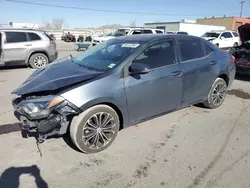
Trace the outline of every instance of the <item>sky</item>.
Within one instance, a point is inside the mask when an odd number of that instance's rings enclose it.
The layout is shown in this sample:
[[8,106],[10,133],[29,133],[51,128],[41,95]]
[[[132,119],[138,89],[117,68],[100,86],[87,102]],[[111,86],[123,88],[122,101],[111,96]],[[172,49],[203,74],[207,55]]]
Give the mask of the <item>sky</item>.
[[[32,23],[43,24],[44,20],[49,20],[60,17],[64,18],[66,22],[66,26],[70,28],[97,27],[108,24],[116,24],[127,25],[135,20],[137,26],[143,26],[143,23],[149,22],[172,21],[179,21],[183,19],[193,19],[216,16],[217,17],[226,15],[229,16],[240,16],[240,7],[239,0],[121,0],[52,0],[24,0],[22,1],[67,6],[75,6],[85,8],[89,8],[111,10],[133,12],[142,12],[149,13],[168,14],[166,15],[152,15],[126,14],[81,10],[59,8],[33,5],[24,4],[15,2],[11,2],[4,0],[0,0],[1,13],[0,24],[7,24],[11,21],[13,22]],[[246,0],[243,10],[243,17],[250,17],[250,0]]]

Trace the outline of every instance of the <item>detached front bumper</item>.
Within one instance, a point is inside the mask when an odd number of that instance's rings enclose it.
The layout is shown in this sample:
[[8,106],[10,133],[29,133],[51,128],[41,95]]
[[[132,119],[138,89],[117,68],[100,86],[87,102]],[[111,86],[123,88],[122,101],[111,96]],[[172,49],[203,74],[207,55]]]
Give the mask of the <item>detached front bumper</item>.
[[21,111],[20,110],[15,103],[15,101],[13,101],[13,105],[15,109],[14,115],[15,115],[17,119],[21,122],[21,129],[26,132],[26,134],[31,135],[35,133],[36,133],[37,138],[40,142],[44,141],[47,137],[64,135],[67,131],[69,125],[73,117],[74,116],[79,114],[79,110],[74,106],[65,101],[53,109],[47,118],[39,119],[32,119],[25,114]]

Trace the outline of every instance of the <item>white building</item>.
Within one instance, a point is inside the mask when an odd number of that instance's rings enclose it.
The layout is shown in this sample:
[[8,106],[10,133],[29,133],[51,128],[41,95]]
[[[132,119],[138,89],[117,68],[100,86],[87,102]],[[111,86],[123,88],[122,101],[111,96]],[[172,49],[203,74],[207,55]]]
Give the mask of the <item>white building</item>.
[[40,28],[40,25],[39,24],[29,23],[22,23],[14,22],[10,22],[10,26],[13,28],[31,28],[36,29]]
[[190,35],[196,36],[200,36],[199,37],[205,33],[214,30],[226,30],[226,27],[224,26],[220,26],[208,25],[198,24],[191,20],[183,20],[180,22],[164,22],[146,23],[145,22],[144,27],[149,27],[153,28],[162,29],[166,31],[164,32],[171,31],[181,31],[186,32]]

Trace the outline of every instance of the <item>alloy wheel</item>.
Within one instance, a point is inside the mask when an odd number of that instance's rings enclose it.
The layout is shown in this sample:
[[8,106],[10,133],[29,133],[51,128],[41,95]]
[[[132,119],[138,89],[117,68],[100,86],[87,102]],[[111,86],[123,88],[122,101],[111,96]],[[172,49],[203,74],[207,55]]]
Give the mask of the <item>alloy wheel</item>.
[[36,56],[38,57],[35,57],[34,61],[34,65],[38,68],[40,68],[46,65],[47,63],[45,57],[41,56]]
[[214,88],[212,95],[212,100],[214,104],[215,105],[217,106],[221,104],[224,100],[226,95],[227,87],[225,83],[223,82],[219,82]]
[[86,146],[92,149],[99,149],[106,146],[112,139],[115,133],[116,125],[114,117],[110,114],[106,112],[100,112],[91,116],[86,122],[83,128],[83,141]]

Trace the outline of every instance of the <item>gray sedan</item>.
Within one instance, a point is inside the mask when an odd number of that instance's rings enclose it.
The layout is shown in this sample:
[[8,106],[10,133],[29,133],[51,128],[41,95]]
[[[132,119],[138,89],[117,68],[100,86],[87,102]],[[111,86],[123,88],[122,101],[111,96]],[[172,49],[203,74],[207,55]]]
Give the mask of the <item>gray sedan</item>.
[[47,138],[56,135],[69,134],[73,142],[82,152],[89,153],[99,152],[107,148],[115,139],[119,130],[146,120],[193,104],[202,103],[207,107],[212,109],[220,106],[225,99],[227,90],[231,85],[235,75],[235,66],[229,54],[222,51],[212,44],[201,38],[185,35],[166,35],[135,35],[116,38],[100,44],[90,49],[78,56],[60,60],[36,71],[17,89],[12,92],[20,96],[13,100],[13,104],[16,110],[15,115],[22,123],[22,129],[31,132],[36,132],[38,141],[42,142]]

